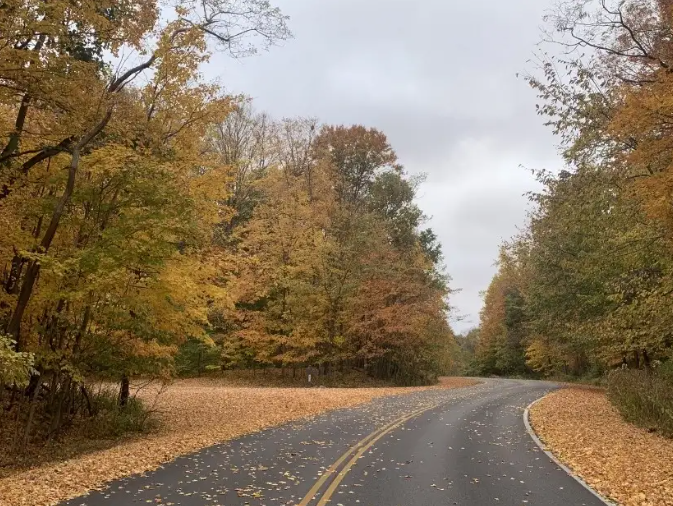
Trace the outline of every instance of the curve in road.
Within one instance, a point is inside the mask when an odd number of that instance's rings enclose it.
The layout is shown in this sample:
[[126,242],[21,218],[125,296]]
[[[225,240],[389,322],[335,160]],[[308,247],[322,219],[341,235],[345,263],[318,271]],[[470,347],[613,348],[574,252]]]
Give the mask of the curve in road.
[[105,489],[65,502],[63,506],[127,506],[143,504],[194,506],[267,505],[333,506],[482,505],[513,506],[602,506],[606,504],[566,473],[530,438],[523,421],[523,412],[530,403],[554,388],[554,383],[489,379],[474,387],[450,390],[432,390],[381,399],[360,407],[336,411],[307,420],[280,426],[199,451],[175,460],[154,471],[113,482]]

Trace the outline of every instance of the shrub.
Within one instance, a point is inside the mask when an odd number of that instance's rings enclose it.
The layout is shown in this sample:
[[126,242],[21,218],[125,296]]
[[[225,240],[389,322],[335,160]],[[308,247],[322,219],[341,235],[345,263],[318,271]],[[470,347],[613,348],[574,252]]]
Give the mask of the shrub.
[[651,371],[635,370],[619,370],[611,372],[608,378],[608,398],[626,420],[649,430],[657,432],[667,437],[673,438],[673,364],[669,362]]
[[113,439],[129,433],[143,433],[156,429],[158,422],[154,413],[146,408],[142,401],[134,397],[130,397],[126,405],[121,407],[118,402],[118,393],[111,390],[103,390],[91,396],[91,405],[94,416],[87,420],[84,431],[87,437],[94,439]]
[[26,386],[33,371],[34,356],[30,353],[20,352],[15,352],[13,348],[15,341],[11,340],[9,336],[4,335],[0,332],[0,386],[5,385],[9,385]]

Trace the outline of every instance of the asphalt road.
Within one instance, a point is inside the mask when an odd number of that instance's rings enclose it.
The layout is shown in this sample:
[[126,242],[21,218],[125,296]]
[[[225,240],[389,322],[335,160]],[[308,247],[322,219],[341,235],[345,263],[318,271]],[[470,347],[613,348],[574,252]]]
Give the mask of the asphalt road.
[[559,468],[538,448],[525,429],[522,416],[525,406],[555,387],[551,383],[511,380],[487,380],[484,384],[464,389],[427,391],[378,400],[358,408],[339,410],[301,422],[288,424],[215,446],[180,458],[152,472],[113,482],[104,490],[63,503],[68,506],[128,506],[144,504],[195,506],[271,505],[330,506],[482,505],[601,506],[602,502]]

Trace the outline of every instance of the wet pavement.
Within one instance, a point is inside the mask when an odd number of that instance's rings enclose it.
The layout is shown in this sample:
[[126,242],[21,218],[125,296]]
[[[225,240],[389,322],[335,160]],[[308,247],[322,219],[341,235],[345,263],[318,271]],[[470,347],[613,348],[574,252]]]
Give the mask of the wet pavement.
[[425,505],[479,505],[599,506],[604,504],[552,462],[531,439],[523,424],[523,411],[528,404],[555,387],[552,383],[516,380],[488,379],[482,384],[468,388],[426,391],[379,399],[359,407],[334,411],[311,419],[287,424],[217,445],[179,458],[154,471],[112,482],[106,489],[64,502],[62,506],[126,506],[146,504],[184,506],[344,505],[382,506]]

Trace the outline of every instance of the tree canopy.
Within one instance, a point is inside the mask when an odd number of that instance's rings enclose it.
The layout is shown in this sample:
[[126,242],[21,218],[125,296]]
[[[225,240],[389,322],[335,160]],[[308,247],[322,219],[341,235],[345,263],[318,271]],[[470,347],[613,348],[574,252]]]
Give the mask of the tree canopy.
[[103,379],[121,382],[120,403],[125,403],[130,377],[165,377],[204,368],[322,365],[323,370],[348,367],[407,384],[432,382],[451,360],[455,342],[447,321],[449,288],[435,234],[422,228],[425,218],[414,202],[418,180],[408,177],[383,132],[363,126],[322,125],[314,118],[275,119],[255,112],[247,98],[227,95],[219,86],[204,79],[200,68],[216,50],[238,59],[290,37],[286,16],[265,0],[178,2],[169,14],[152,0],[56,2],[0,0],[0,387],[26,421],[25,439],[36,423],[42,434],[53,438],[68,419],[91,412],[86,382]]
[[671,303],[673,263],[671,207],[672,147],[668,133],[673,81],[671,76],[673,4],[667,1],[597,1],[563,1],[549,16],[548,39],[563,47],[562,56],[541,55],[541,73],[527,77],[540,99],[538,110],[559,137],[566,166],[558,175],[541,171],[537,176],[544,189],[531,195],[533,206],[526,229],[503,247],[498,272],[486,294],[477,356],[483,371],[502,373],[528,373],[594,375],[620,364],[649,368],[656,361],[670,360],[672,352]]

